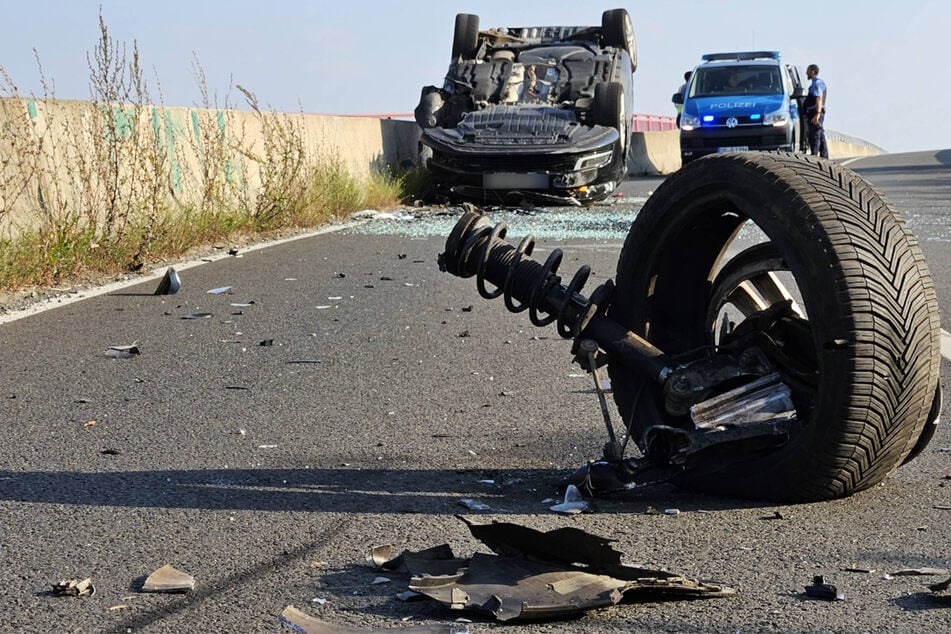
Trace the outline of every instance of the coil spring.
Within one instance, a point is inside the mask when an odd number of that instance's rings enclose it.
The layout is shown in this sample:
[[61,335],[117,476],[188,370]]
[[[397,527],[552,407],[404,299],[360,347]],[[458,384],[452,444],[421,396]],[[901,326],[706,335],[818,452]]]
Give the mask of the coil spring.
[[[493,227],[483,227],[475,230],[466,242],[473,248],[480,243],[476,271],[477,288],[482,298],[493,299],[503,295],[506,308],[514,314],[528,309],[530,320],[535,326],[543,327],[557,321],[557,330],[560,336],[567,339],[576,337],[580,329],[583,311],[571,310],[573,298],[579,301],[583,309],[588,302],[579,294],[590,276],[591,268],[585,264],[577,270],[566,288],[561,286],[561,279],[557,272],[563,257],[562,249],[555,248],[541,265],[530,257],[535,245],[535,238],[531,235],[525,236],[515,248],[504,241],[508,228],[507,223],[501,222]],[[486,282],[490,270],[504,270],[504,277],[489,281],[497,286],[489,291]],[[523,297],[521,301],[516,300],[516,295]]]

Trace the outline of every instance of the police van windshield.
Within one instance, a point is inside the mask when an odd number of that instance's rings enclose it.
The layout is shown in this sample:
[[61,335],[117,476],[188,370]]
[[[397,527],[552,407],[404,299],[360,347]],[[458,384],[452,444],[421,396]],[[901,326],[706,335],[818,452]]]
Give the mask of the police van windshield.
[[742,94],[756,94],[760,95],[779,94],[784,93],[782,78],[778,67],[763,65],[733,65],[726,67],[698,68],[694,73],[688,97],[705,97]]

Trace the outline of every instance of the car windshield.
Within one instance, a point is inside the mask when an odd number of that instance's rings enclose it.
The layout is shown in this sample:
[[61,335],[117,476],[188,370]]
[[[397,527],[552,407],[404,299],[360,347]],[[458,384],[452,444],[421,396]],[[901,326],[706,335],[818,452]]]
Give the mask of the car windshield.
[[763,95],[784,93],[783,84],[779,68],[775,66],[759,65],[750,65],[746,66],[737,66],[702,68],[697,69],[694,74],[689,93],[689,97],[704,97],[741,94],[756,94]]

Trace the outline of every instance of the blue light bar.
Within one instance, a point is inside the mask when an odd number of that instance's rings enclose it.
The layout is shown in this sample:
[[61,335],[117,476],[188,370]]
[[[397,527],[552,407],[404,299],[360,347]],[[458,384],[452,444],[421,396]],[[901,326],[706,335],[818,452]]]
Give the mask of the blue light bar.
[[708,123],[714,121],[715,117],[712,115],[704,115],[702,118],[703,122],[707,122]]
[[750,117],[751,120],[758,120],[760,119],[762,115],[760,114],[751,114]]

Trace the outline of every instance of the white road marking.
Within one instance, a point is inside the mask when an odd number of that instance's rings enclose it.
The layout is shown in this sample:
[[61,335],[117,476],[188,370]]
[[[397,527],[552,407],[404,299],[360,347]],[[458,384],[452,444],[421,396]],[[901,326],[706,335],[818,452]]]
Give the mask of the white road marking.
[[[233,257],[225,253],[221,253],[186,262],[174,262],[155,270],[150,274],[137,277],[92,288],[84,289],[74,294],[57,297],[42,301],[21,310],[17,310],[4,314],[0,314],[0,324],[8,323],[83,300],[117,291],[127,287],[162,278],[169,266],[173,266],[178,272],[218,260]],[[337,231],[364,224],[365,221],[351,221],[346,223],[332,225],[315,230],[281,239],[241,247],[238,253],[243,254],[318,235]]]

